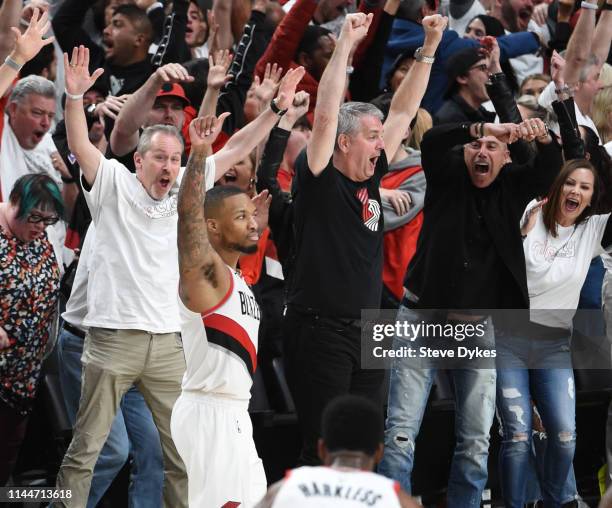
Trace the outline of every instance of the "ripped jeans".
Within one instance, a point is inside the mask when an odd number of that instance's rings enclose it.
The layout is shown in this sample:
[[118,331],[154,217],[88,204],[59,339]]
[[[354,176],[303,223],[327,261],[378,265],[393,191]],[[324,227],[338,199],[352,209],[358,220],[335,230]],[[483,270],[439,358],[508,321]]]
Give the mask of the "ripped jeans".
[[501,477],[504,502],[507,508],[520,508],[527,502],[525,488],[530,469],[529,465],[532,446],[532,414],[531,399],[535,402],[548,436],[540,481],[545,508],[560,507],[566,500],[565,485],[572,466],[575,449],[575,387],[568,338],[534,340],[513,337],[510,341],[502,339],[497,341],[499,367],[497,378],[497,412],[503,435],[500,456]]
[[[453,378],[456,413],[455,423],[456,445],[452,461],[448,485],[447,508],[480,508],[482,492],[487,482],[487,464],[490,432],[495,410],[495,369],[455,369],[450,371]],[[413,468],[415,443],[421,424],[436,371],[432,368],[414,369],[399,361],[394,364],[391,372],[383,458],[378,468],[379,473],[397,481],[406,492],[411,493],[411,473]],[[396,320],[414,321],[416,311],[401,305]],[[493,341],[492,331],[489,326],[488,340]]]

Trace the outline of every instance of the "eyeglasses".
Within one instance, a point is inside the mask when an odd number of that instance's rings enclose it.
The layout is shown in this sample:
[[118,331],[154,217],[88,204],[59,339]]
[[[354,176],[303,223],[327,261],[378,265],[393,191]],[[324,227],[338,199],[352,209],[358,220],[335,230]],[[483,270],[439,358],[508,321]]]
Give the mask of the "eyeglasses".
[[60,219],[58,216],[46,217],[36,214],[32,214],[27,217],[27,222],[30,223],[38,223],[42,222],[46,225],[53,225],[57,223]]
[[476,65],[470,68],[469,70],[479,70],[485,72],[489,71],[488,70],[488,65],[484,63],[482,64]]

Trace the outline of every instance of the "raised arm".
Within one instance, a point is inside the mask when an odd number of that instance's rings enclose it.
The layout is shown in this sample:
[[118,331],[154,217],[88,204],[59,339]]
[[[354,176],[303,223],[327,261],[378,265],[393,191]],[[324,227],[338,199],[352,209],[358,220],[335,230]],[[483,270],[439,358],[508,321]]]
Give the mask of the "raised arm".
[[602,11],[598,21],[593,40],[591,51],[597,58],[599,65],[603,65],[606,61],[610,50],[610,45],[612,37],[612,11],[609,9],[612,4],[612,0],[607,0],[606,3],[608,8]]
[[13,48],[13,33],[16,33],[13,28],[18,26],[23,5],[22,0],[5,0],[0,7],[0,62],[4,61],[5,57],[10,53]]
[[98,68],[91,76],[89,72],[89,49],[83,46],[73,49],[72,56],[69,62],[68,55],[64,52],[64,64],[66,95],[65,120],[69,148],[76,158],[83,173],[84,178],[89,185],[93,185],[95,180],[100,160],[101,154],[89,139],[89,132],[83,104],[83,95],[104,71]]
[[[2,97],[11,84],[18,75],[20,67],[36,56],[42,47],[53,42],[55,37],[43,39],[44,35],[48,30],[50,26],[47,12],[42,13],[36,8],[33,13],[30,22],[26,31],[22,35],[18,28],[11,27],[12,34],[14,35],[15,43],[13,49],[8,56],[9,63],[4,62],[0,67],[0,97]],[[10,33],[3,36],[3,39],[8,40],[12,38]],[[5,5],[1,7],[4,9]]]
[[206,169],[206,159],[212,152],[211,147],[220,131],[224,118],[230,114],[225,113],[218,118],[210,116],[195,119],[190,123],[189,132],[192,145],[190,155],[181,184],[178,197],[178,236],[179,268],[180,276],[179,293],[182,301],[186,307],[194,312],[202,312],[215,306],[228,291],[230,284],[230,275],[226,265],[210,244],[204,212]]
[[198,116],[202,117],[216,114],[217,104],[220,91],[223,87],[233,76],[226,74],[231,62],[229,50],[219,50],[214,55],[210,52],[209,59],[209,69],[207,79],[207,84],[206,91],[199,110]]
[[158,68],[136,92],[130,96],[123,106],[112,131],[110,139],[111,151],[118,156],[122,156],[130,152],[137,146],[139,138],[139,129],[145,122],[147,116],[154,104],[157,94],[165,83],[190,82],[195,78],[190,76],[186,69],[179,64],[171,63]]
[[219,49],[230,49],[234,44],[234,39],[231,27],[232,8],[233,0],[214,0],[212,9],[216,21],[220,28],[219,33]]
[[[413,118],[415,117],[428,84],[432,64],[416,60],[396,91],[391,101],[389,113],[384,125],[384,135],[385,151],[389,160],[392,160]],[[448,22],[447,18],[437,15],[428,16],[423,19],[422,24],[425,31],[425,38],[421,53],[425,57],[433,57],[442,38],[443,32]]]
[[328,164],[334,150],[338,120],[338,112],[344,96],[346,80],[347,61],[352,48],[366,35],[372,19],[372,14],[355,13],[347,15],[334,51],[330,60],[321,78],[318,88],[318,95],[314,115],[314,121],[312,134],[307,147],[307,154],[308,166],[315,176],[319,175]]
[[[278,121],[278,115],[268,106],[258,117],[232,136],[223,148],[214,155],[216,170],[216,176],[224,174],[235,163],[243,159],[263,140]],[[280,85],[278,93],[273,102],[278,110],[287,110],[292,103],[295,95],[295,88],[306,72],[302,66],[287,72]]]
[[565,58],[566,64],[563,77],[566,84],[572,86],[578,83],[580,72],[588,60],[595,29],[596,17],[596,10],[592,9],[582,8],[580,12],[580,16],[568,43]]

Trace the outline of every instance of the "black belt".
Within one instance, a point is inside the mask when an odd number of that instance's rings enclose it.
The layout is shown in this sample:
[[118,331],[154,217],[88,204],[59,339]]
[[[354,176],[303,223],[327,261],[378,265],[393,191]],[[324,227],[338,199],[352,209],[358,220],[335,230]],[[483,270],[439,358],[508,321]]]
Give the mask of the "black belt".
[[82,339],[86,338],[85,337],[85,332],[78,328],[65,321],[63,323],[63,328],[70,333]]

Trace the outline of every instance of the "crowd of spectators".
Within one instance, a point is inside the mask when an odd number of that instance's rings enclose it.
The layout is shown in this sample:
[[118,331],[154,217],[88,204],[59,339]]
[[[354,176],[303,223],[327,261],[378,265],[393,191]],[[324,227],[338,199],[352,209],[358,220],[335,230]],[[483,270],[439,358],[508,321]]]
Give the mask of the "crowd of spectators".
[[[574,313],[581,307],[610,313],[612,253],[612,0],[449,0],[233,0],[0,0],[0,171],[0,487],[9,483],[41,383],[43,362],[50,353],[58,355],[61,393],[74,434],[57,475],[57,487],[73,492],[57,506],[95,507],[126,462],[130,460],[130,506],[202,506],[215,497],[193,486],[221,464],[214,451],[194,467],[175,404],[181,393],[204,392],[246,401],[257,369],[266,385],[283,364],[303,443],[297,466],[321,464],[321,418],[332,399],[348,394],[362,396],[386,421],[378,471],[411,495],[415,445],[437,371],[445,369],[453,383],[456,443],[447,484],[447,507],[479,507],[486,484],[491,429],[496,414],[501,436],[499,469],[504,506],[518,508],[541,499],[546,507],[579,506],[580,500],[572,463],[576,447],[576,408],[571,343]],[[214,387],[200,380],[194,361],[206,363],[181,335],[183,308],[216,309],[221,303],[197,295],[200,282],[186,292],[185,250],[209,239],[233,282],[205,262],[198,268],[215,292],[227,282],[230,293],[244,281],[243,312],[259,321],[252,351],[246,334],[230,345],[210,330],[203,310],[195,315],[207,328],[208,342],[239,359],[249,377]],[[384,370],[365,366],[363,309],[390,310],[399,321],[481,327],[485,332],[476,346],[496,349],[496,360],[485,365],[392,362],[389,383]],[[239,502],[253,507],[263,495],[260,464],[252,479],[244,472]],[[187,186],[207,192],[200,216],[186,210]],[[238,214],[220,203],[238,193],[252,204]],[[548,446],[534,446],[535,419],[541,419]],[[396,336],[392,346],[407,349],[415,338]],[[606,440],[612,444],[612,402]],[[612,447],[605,453],[612,482]],[[414,501],[403,493],[397,502],[410,507]],[[192,225],[206,220],[207,237]],[[243,239],[236,222],[245,221]],[[205,174],[197,187],[193,175]]]

